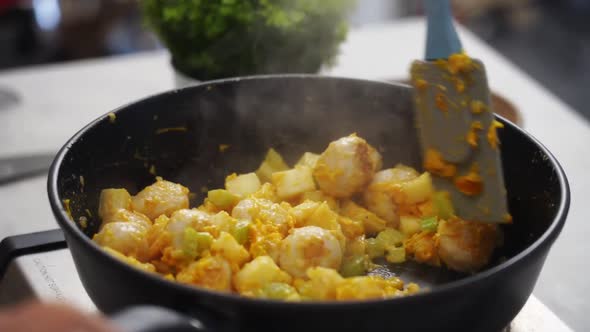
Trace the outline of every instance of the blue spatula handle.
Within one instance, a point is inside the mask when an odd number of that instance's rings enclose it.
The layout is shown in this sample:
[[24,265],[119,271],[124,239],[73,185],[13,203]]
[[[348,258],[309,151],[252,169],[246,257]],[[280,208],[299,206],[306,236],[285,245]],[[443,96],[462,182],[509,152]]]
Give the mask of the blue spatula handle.
[[426,10],[428,27],[427,28],[427,42],[425,60],[447,59],[452,54],[462,52],[462,46],[457,33],[454,27],[452,17],[449,0],[423,0]]

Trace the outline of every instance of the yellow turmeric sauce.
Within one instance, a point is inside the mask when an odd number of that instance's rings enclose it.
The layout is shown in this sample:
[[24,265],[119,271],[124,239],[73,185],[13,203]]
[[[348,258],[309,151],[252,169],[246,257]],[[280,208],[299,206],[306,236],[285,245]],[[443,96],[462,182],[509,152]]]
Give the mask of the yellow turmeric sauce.
[[446,62],[446,69],[452,74],[463,73],[467,73],[472,71],[476,67],[472,60],[467,54],[463,53],[458,53],[456,54],[452,54]]
[[79,217],[79,221],[78,223],[83,230],[87,228],[88,226],[88,221],[87,217],[83,216],[81,216]]
[[230,146],[229,144],[219,144],[218,149],[219,151],[223,153],[224,152],[231,147]]
[[423,79],[418,79],[414,80],[414,87],[419,90],[425,90],[428,85],[427,81]]
[[188,128],[184,127],[169,127],[167,128],[161,128],[157,129],[155,133],[158,135],[170,132],[186,132]]
[[483,181],[480,175],[479,176],[479,171],[477,165],[474,165],[470,171],[466,175],[455,177],[454,183],[458,190],[464,194],[469,196],[473,196],[477,195],[481,193],[483,189]]
[[157,175],[156,169],[155,165],[152,164],[149,168],[149,173],[155,176],[156,175]]
[[448,110],[448,102],[447,98],[444,94],[440,93],[437,93],[435,97],[435,103],[438,109],[444,112],[447,112]]
[[493,150],[497,148],[499,144],[499,140],[498,138],[496,129],[499,128],[503,128],[504,126],[503,124],[495,120],[490,124],[490,127],[488,128],[487,137],[489,143]]
[[471,101],[470,105],[471,111],[474,114],[479,114],[488,110],[487,106],[482,102],[477,100],[473,100],[475,101]]
[[471,127],[466,136],[466,139],[470,146],[474,147],[475,149],[478,145],[478,131],[479,131],[483,130],[483,126],[481,122],[479,121],[473,121],[471,125]]
[[440,152],[434,149],[428,149],[425,154],[424,161],[424,169],[436,175],[447,178],[451,178],[455,176],[456,172],[456,166],[452,164],[445,161],[444,160]]
[[457,77],[452,77],[451,80],[453,83],[457,92],[461,93],[464,92],[466,87],[465,84],[464,80],[461,79]]
[[70,206],[71,200],[69,199],[65,199],[62,201],[65,211],[66,209],[66,214],[68,215],[69,219],[73,221],[74,220],[71,212],[71,208]]

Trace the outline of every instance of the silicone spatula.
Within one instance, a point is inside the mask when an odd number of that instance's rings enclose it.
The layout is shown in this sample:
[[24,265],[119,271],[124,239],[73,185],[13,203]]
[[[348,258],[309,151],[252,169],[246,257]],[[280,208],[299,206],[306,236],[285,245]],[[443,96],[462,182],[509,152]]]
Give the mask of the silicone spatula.
[[510,223],[511,218],[508,212],[506,195],[501,164],[500,147],[495,129],[502,126],[495,120],[490,103],[490,95],[483,63],[464,54],[460,41],[453,25],[450,6],[447,0],[424,0],[428,23],[425,61],[415,61],[411,68],[411,76],[414,87],[417,125],[422,148],[425,169],[433,175],[434,184],[437,190],[449,193],[456,215],[466,220],[493,223]]

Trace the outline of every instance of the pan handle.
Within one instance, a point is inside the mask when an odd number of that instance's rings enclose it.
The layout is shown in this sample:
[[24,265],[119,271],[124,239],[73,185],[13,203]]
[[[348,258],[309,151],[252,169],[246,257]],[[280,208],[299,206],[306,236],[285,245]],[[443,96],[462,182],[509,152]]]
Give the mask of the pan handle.
[[149,305],[142,305],[128,308],[111,315],[110,318],[114,325],[124,332],[215,332],[236,331],[236,329],[221,328],[222,325],[220,321],[215,322],[209,315],[197,314],[198,318],[188,316],[173,310],[162,307]]
[[59,228],[54,230],[44,231],[34,233],[18,235],[7,237],[0,241],[0,280],[2,280],[8,266],[13,259],[19,256],[65,248],[67,247],[63,232]]

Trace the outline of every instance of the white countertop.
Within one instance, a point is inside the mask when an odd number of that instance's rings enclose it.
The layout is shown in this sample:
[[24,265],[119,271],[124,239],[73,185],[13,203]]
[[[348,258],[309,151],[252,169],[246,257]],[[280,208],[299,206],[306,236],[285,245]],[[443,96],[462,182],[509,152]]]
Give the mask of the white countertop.
[[[11,88],[21,97],[21,103],[9,109],[0,109],[0,156],[51,151],[55,151],[83,125],[114,108],[144,96],[172,88],[173,78],[166,52],[159,51],[127,56],[13,70],[0,72],[0,89]],[[483,60],[486,65],[491,88],[514,103],[523,115],[526,129],[550,149],[561,163],[570,181],[572,196],[570,214],[564,230],[551,251],[535,289],[535,295],[575,330],[583,330],[590,325],[590,319],[585,317],[590,307],[586,299],[590,298],[590,284],[587,279],[584,261],[590,250],[590,242],[584,238],[590,231],[590,210],[584,208],[583,198],[590,196],[590,177],[585,174],[590,168],[590,124],[569,107],[492,49],[463,28],[458,30],[468,54]],[[325,73],[330,75],[377,79],[406,78],[410,60],[423,56],[424,25],[421,19],[408,19],[387,24],[368,26],[352,31],[344,45],[337,65]],[[0,186],[0,238],[15,234],[56,228],[45,194],[45,177]]]

